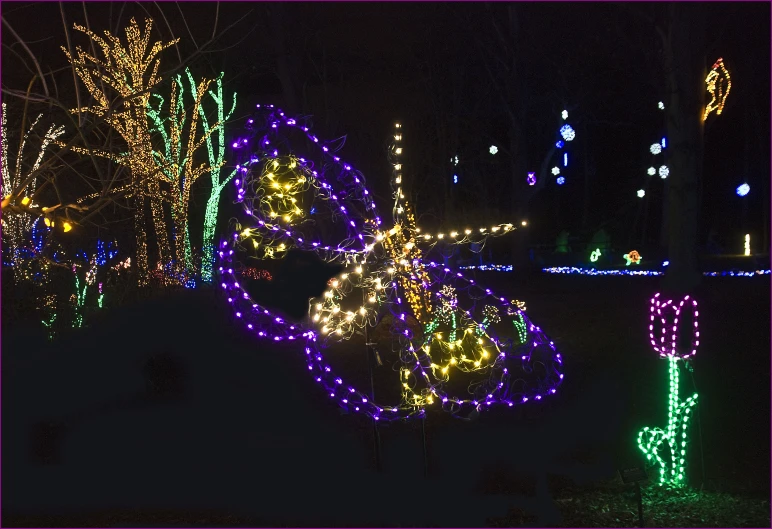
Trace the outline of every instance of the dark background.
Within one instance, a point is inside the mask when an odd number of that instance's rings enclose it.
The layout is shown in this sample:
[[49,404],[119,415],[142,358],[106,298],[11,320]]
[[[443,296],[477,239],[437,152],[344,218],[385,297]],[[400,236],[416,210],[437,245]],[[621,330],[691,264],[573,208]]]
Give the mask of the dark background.
[[[394,120],[404,121],[407,187],[417,205],[420,225],[441,228],[448,217],[474,224],[516,221],[513,195],[527,191],[524,174],[512,176],[511,128],[506,109],[522,110],[528,149],[516,155],[526,169],[536,171],[555,140],[563,108],[579,135],[572,143],[564,187],[551,181],[528,203],[531,241],[552,243],[562,229],[586,241],[602,226],[617,244],[658,245],[664,182],[654,176],[647,185],[648,147],[665,135],[663,115],[656,102],[667,99],[659,39],[654,26],[666,20],[668,3],[514,3],[519,29],[516,37],[509,33],[507,3],[270,3],[233,2],[215,3],[61,3],[3,3],[3,17],[56,80],[59,98],[73,106],[72,75],[60,46],[66,43],[62,20],[89,24],[98,33],[108,28],[121,37],[130,17],[155,19],[152,41],[180,37],[180,44],[163,52],[162,73],[176,69],[184,61],[198,78],[225,72],[226,95],[237,91],[239,103],[228,134],[237,135],[255,103],[275,103],[291,114],[313,115],[317,135],[326,138],[349,136],[342,154],[365,173],[384,207],[388,202],[386,151]],[[709,233],[724,253],[741,254],[743,233],[751,232],[755,252],[767,252],[769,195],[769,3],[692,3],[685,7],[704,16],[709,46],[703,51],[706,69],[723,56],[733,83],[723,115],[712,115],[707,124],[703,178],[701,242],[706,245]],[[29,58],[11,33],[3,27],[2,87],[25,90],[32,74]],[[203,206],[208,184],[194,186],[194,200]],[[752,192],[741,200],[733,190],[747,180]],[[72,45],[88,43],[84,35],[71,31]],[[636,198],[636,189],[647,188],[645,201]],[[456,169],[448,161],[456,154],[462,162]],[[487,152],[492,143],[500,149],[494,157]],[[459,173],[459,185],[452,185],[453,172]],[[109,226],[114,233],[123,230],[120,224]],[[201,215],[193,205],[193,223]],[[50,118],[64,122],[54,109]]]

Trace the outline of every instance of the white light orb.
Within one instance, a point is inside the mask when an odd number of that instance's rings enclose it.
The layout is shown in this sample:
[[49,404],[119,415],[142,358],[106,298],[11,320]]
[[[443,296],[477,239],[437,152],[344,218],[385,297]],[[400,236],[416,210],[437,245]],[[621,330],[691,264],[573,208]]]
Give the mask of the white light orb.
[[669,176],[669,168],[665,165],[663,165],[659,168],[658,173],[660,177],[660,178],[665,179]]
[[656,174],[657,170],[653,167],[649,167],[647,171],[648,175],[652,176]]
[[559,167],[556,166],[551,169],[553,175],[557,175],[560,174],[560,170]]
[[493,145],[491,145],[489,149],[490,154],[493,155],[497,154],[498,150],[497,146]]
[[566,124],[560,128],[560,133],[562,137],[565,141],[572,141],[575,137],[576,134],[574,130],[570,125]]
[[662,146],[658,143],[653,143],[650,148],[650,152],[655,155],[660,154],[662,151]]
[[640,189],[637,191],[637,195],[639,198],[643,198],[645,195],[645,190],[641,189]]

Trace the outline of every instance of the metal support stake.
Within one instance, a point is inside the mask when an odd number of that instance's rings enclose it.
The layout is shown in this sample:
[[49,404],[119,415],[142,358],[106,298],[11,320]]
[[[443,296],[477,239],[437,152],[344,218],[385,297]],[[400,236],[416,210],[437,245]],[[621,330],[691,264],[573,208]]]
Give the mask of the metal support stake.
[[[366,322],[365,324],[364,329],[364,335],[366,347],[366,352],[370,381],[370,398],[372,403],[375,403],[374,370],[373,367],[373,353],[372,344],[369,339],[369,328]],[[376,470],[380,473],[382,471],[381,448],[380,438],[379,434],[377,421],[373,420],[373,432],[374,454],[376,466]],[[366,293],[363,289],[363,304],[364,306]]]
[[426,420],[426,414],[424,410],[421,420],[421,424],[422,444],[423,450],[424,472],[424,477],[427,478],[428,476],[429,465],[425,426]]
[[642,528],[644,525],[643,511],[642,496],[641,492],[640,483],[636,482],[635,484],[636,488],[636,497],[638,505],[638,522],[639,522],[638,526]]

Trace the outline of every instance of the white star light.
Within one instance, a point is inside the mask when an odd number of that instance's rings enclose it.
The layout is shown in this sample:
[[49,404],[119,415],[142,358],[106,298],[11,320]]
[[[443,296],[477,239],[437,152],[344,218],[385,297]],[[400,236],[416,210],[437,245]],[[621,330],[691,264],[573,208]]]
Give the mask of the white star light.
[[498,150],[497,146],[493,145],[491,145],[489,149],[490,154],[493,155],[497,154]]
[[655,155],[660,154],[662,150],[662,146],[658,143],[653,143],[650,148],[650,152]]

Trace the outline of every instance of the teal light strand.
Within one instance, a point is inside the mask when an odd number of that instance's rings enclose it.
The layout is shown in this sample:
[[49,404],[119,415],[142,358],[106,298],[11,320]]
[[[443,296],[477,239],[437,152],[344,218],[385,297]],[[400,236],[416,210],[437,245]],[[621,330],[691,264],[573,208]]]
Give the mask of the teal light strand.
[[[222,80],[223,72],[216,79],[216,92],[209,91],[210,95],[217,105],[217,127],[210,132],[209,123],[202,106],[198,108],[206,140],[212,186],[205,210],[202,246],[201,279],[205,282],[212,282],[215,256],[214,239],[218,215],[220,194],[225,187],[237,173],[238,169],[234,169],[224,180],[220,181],[220,170],[224,163],[225,147],[225,134],[224,125],[226,120],[230,118],[235,109],[236,103],[236,93],[233,94],[233,102],[227,116],[224,112],[224,101]],[[215,132],[217,132],[216,152],[214,142]],[[194,85],[192,78],[189,73],[190,82]]]

